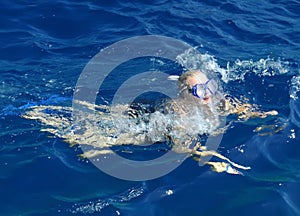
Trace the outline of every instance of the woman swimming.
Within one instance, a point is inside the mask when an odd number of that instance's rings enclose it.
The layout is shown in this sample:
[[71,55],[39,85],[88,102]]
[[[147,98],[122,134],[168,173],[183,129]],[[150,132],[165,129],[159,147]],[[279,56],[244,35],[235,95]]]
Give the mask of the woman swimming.
[[224,162],[205,162],[218,172],[226,172],[234,174],[242,174],[236,169],[249,169],[249,167],[244,167],[232,162],[227,158],[213,150],[207,149],[208,148],[200,143],[201,136],[214,136],[225,131],[228,128],[222,124],[222,117],[232,114],[236,114],[238,118],[247,120],[248,118],[257,117],[263,118],[269,115],[276,115],[277,111],[265,112],[261,112],[257,111],[256,107],[249,104],[243,104],[238,100],[222,94],[216,80],[208,77],[203,73],[197,70],[182,73],[181,77],[172,76],[171,79],[178,79],[179,97],[175,99],[162,103],[151,112],[121,104],[111,107],[104,105],[96,105],[87,103],[83,101],[74,101],[92,112],[87,112],[74,119],[66,114],[73,112],[72,107],[50,106],[41,106],[35,107],[23,115],[26,118],[39,120],[49,127],[44,130],[64,139],[72,145],[77,144],[91,146],[90,150],[84,152],[81,156],[85,158],[91,158],[99,155],[115,153],[111,150],[111,146],[136,145],[151,144],[165,142],[169,143],[173,151],[186,154],[193,157],[197,160],[209,156],[215,156]]
[[[183,116],[185,116],[189,114],[193,116],[200,111],[204,122],[209,122],[210,128],[207,133],[213,136],[224,132],[228,126],[224,126],[220,128],[220,116],[226,116],[233,114],[237,116],[239,120],[247,120],[250,118],[265,118],[268,116],[273,116],[279,114],[274,110],[266,112],[258,111],[257,106],[247,103],[243,103],[239,100],[228,95],[222,94],[222,93],[216,80],[212,78],[209,79],[204,73],[198,70],[190,71],[183,74],[179,77],[173,76],[169,79],[174,80],[178,79],[178,84],[180,95],[180,99],[172,101],[171,106],[166,107],[168,109],[172,108],[172,112],[179,113]],[[198,160],[206,156],[215,156],[225,161],[223,162],[207,162],[205,163],[211,165],[214,171],[219,172],[226,172],[234,174],[242,174],[229,165],[233,165],[235,168],[248,169],[248,167],[244,167],[234,163],[222,155],[214,151],[209,150],[198,141],[190,153],[193,156],[199,156]],[[189,142],[196,139],[195,135]]]

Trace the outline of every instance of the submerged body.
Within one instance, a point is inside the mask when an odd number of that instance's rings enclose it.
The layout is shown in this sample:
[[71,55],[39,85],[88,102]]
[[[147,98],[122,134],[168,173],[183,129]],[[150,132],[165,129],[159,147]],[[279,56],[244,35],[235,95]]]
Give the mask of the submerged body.
[[83,101],[75,101],[73,102],[83,107],[82,112],[75,115],[71,115],[74,111],[72,107],[52,106],[42,106],[34,107],[22,116],[31,119],[36,119],[48,126],[43,129],[65,140],[72,145],[84,145],[91,146],[92,149],[83,153],[82,157],[89,158],[104,154],[114,153],[111,149],[112,146],[120,145],[140,145],[166,142],[171,146],[172,150],[180,153],[185,152],[189,156],[195,156],[197,160],[207,156],[216,156],[224,162],[206,162],[217,172],[221,172],[225,171],[234,174],[242,174],[237,170],[232,167],[240,169],[249,169],[232,162],[227,158],[201,145],[199,137],[203,135],[209,135],[213,136],[224,132],[226,128],[224,117],[230,114],[236,114],[238,118],[247,120],[248,118],[257,117],[263,118],[269,115],[277,115],[276,111],[266,112],[257,112],[256,107],[249,104],[243,104],[239,100],[224,96],[216,84],[203,73],[199,71],[191,71],[185,73],[178,78],[179,95],[177,99],[171,100],[163,103],[152,112],[146,112],[142,105],[139,109],[134,109],[127,104],[113,106],[89,104]]

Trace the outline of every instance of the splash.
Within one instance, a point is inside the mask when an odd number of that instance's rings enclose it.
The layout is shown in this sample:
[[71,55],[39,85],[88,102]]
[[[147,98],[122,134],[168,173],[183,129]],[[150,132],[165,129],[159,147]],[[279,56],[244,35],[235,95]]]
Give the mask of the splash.
[[299,99],[298,95],[300,91],[300,75],[296,75],[298,76],[294,76],[291,80],[291,83],[290,87],[291,85],[290,92],[290,98],[293,100],[297,100]]
[[296,75],[298,76],[294,76],[291,81],[290,93],[290,97],[291,99],[289,104],[291,112],[290,115],[290,119],[292,123],[296,125],[300,128],[300,114],[299,97],[298,97],[300,90],[300,75]]
[[206,53],[207,54],[202,54],[197,51],[195,47],[194,49],[190,49],[186,50],[183,54],[177,56],[176,61],[177,59],[178,63],[188,70],[195,70],[197,69],[210,75],[212,75],[216,72],[221,73],[219,74],[224,74],[226,71],[218,65],[217,61],[213,56]]
[[228,61],[226,68],[222,68],[217,62],[217,61],[213,56],[206,53],[202,54],[195,49],[190,49],[185,52],[177,57],[177,61],[184,67],[188,70],[193,70],[198,69],[208,74],[219,73],[223,82],[227,83],[231,81],[239,80],[244,81],[245,75],[251,73],[255,74],[262,77],[267,76],[271,76],[284,74],[288,73],[289,61],[282,61],[280,58],[276,59],[269,57],[265,59],[261,59],[257,61],[249,60],[243,60],[237,59],[232,64]]
[[[124,203],[130,202],[130,201],[139,197],[144,194],[144,190],[145,190],[144,186],[139,186],[141,187],[135,187],[131,188],[120,194],[107,198],[99,199],[95,201],[91,201],[87,203],[77,203],[75,204],[69,209],[66,211],[75,214],[91,214],[100,213],[105,208],[110,206],[114,206],[118,207],[120,206],[124,206]],[[119,211],[117,209],[116,213],[118,214]]]
[[[178,109],[183,110],[187,115],[175,112],[165,112],[166,110],[159,109],[149,113],[142,103],[138,109],[134,109],[128,105],[118,104],[113,106],[92,104],[82,101],[74,101],[83,109],[73,110],[74,107],[49,105],[35,106],[26,111],[22,116],[25,118],[38,120],[46,126],[42,129],[63,139],[72,145],[88,146],[82,155],[84,158],[92,158],[100,155],[114,153],[111,147],[115,146],[134,145],[147,146],[154,143],[166,143],[176,152],[193,154],[200,157],[204,156],[215,156],[222,160],[227,161],[223,163],[215,162],[206,163],[214,167],[216,172],[241,173],[229,170],[229,164],[237,168],[246,169],[250,169],[238,165],[214,151],[209,151],[209,149],[199,148],[195,152],[191,145],[194,140],[200,141],[199,135],[213,134],[224,129],[222,133],[228,128],[220,128],[222,122],[218,108],[212,104],[205,106],[199,106],[192,104],[183,103],[178,105],[184,105]],[[232,67],[228,64],[226,69],[220,67],[214,57],[208,54],[200,54],[193,49],[191,49],[182,54],[177,57],[177,61],[188,70],[197,69],[204,71],[213,76],[217,72],[222,75],[222,79],[225,83],[229,81],[238,80],[244,80],[245,73],[254,73],[260,76],[270,76],[287,73],[286,62],[269,58],[260,60],[256,62],[251,60],[247,61],[236,60]],[[240,120],[247,120],[249,116],[264,118],[269,114],[268,112],[262,113],[256,111],[254,107],[246,104],[239,106],[235,103],[234,109],[243,108],[241,112],[233,112],[238,115]],[[250,114],[244,118],[242,114]]]
[[177,140],[180,145],[173,147],[176,149],[188,148],[190,146],[180,146],[189,141],[192,137],[196,137],[200,134],[210,133],[216,130],[219,125],[219,117],[214,109],[210,109],[210,115],[206,116],[204,111],[194,107],[188,111],[193,114],[184,116],[171,113],[165,113],[158,111],[150,113],[145,112],[141,104],[139,110],[133,109],[126,105],[118,105],[111,107],[104,105],[97,106],[81,101],[77,101],[84,109],[82,112],[77,110],[77,115],[71,115],[74,111],[72,107],[54,106],[35,106],[23,114],[23,118],[38,120],[46,126],[43,130],[51,133],[65,140],[72,145],[85,145],[92,146],[94,150],[84,153],[83,157],[93,157],[98,154],[111,153],[110,147],[117,145],[131,144],[138,145],[149,144],[168,141],[168,136],[173,140]]
[[225,71],[221,71],[224,73],[221,73],[223,81],[225,82],[237,80],[244,80],[245,75],[249,73],[253,73],[257,75],[262,77],[269,76],[273,76],[278,75],[285,74],[289,72],[288,68],[289,62],[285,61],[281,61],[281,59],[276,59],[268,57],[265,59],[261,59],[257,61],[249,60],[241,60],[237,59],[233,64],[231,67],[229,62],[228,64],[227,62],[227,67]]

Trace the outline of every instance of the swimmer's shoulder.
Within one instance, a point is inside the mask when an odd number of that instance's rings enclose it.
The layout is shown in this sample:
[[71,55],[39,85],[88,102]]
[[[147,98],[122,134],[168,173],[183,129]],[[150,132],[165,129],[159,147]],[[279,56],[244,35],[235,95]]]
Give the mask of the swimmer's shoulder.
[[188,109],[187,111],[186,105],[182,99],[172,99],[174,100],[169,100],[165,102],[161,108],[161,111],[166,114],[182,114],[187,113]]

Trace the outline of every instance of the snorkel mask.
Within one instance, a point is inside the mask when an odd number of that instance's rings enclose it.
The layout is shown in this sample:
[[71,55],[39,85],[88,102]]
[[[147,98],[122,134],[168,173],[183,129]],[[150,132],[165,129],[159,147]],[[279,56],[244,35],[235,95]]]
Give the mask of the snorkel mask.
[[216,94],[218,90],[218,86],[217,82],[213,79],[209,79],[203,84],[196,84],[190,89],[189,90],[190,93],[197,98],[202,99],[204,99],[211,96]]

